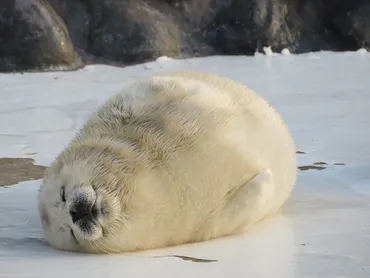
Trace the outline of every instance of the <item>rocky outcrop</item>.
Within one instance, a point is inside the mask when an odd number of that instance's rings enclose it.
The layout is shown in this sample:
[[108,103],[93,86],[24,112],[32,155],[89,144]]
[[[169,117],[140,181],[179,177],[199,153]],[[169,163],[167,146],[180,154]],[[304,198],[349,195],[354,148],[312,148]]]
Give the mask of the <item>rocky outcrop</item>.
[[58,69],[62,67],[75,68],[81,65],[81,61],[74,48],[62,19],[49,4],[48,2],[41,0],[36,1],[30,0],[1,0],[0,5],[0,72],[46,69]]
[[323,50],[343,51],[348,50],[356,50],[362,47],[369,49],[370,37],[370,0],[339,1],[331,0],[141,0],[0,0],[0,71],[15,71],[60,68],[71,69],[82,66],[81,57],[84,63],[100,62],[121,65],[129,65],[152,60],[160,56],[167,56],[179,58],[219,54],[226,55],[251,55],[269,45],[276,53],[286,48],[295,53]]

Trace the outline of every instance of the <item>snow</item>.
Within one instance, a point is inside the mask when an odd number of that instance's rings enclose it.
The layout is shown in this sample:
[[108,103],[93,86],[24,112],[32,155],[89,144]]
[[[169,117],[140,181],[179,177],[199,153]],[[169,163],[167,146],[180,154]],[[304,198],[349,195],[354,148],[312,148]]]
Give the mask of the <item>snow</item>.
[[[56,250],[45,244],[38,216],[36,198],[40,180],[23,182],[0,190],[0,277],[130,277],[191,277],[312,278],[360,278],[370,277],[370,80],[370,54],[362,50],[355,52],[322,52],[293,55],[286,51],[282,54],[228,57],[221,56],[183,60],[163,58],[153,62],[125,68],[96,65],[74,72],[59,72],[16,74],[0,74],[0,157],[33,157],[37,164],[48,165],[56,154],[64,147],[94,109],[122,86],[142,76],[165,70],[179,68],[193,68],[209,70],[229,76],[248,85],[267,99],[282,115],[290,128],[298,149],[305,154],[297,154],[299,166],[311,165],[315,162],[327,162],[323,170],[298,171],[298,179],[294,190],[282,213],[259,223],[249,233],[196,244],[186,245],[131,254],[107,255],[75,254]],[[215,261],[198,262],[170,256],[175,255]]]
[[291,54],[289,50],[290,49],[285,48],[283,49],[282,49],[281,53],[282,55],[286,55],[286,56]]

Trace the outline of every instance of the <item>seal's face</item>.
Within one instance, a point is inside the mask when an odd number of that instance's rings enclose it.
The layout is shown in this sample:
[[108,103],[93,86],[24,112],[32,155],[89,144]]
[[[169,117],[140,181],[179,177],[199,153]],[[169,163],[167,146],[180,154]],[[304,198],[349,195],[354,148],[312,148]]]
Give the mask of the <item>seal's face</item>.
[[104,191],[104,188],[94,186],[94,178],[96,179],[99,175],[89,175],[77,167],[72,167],[64,166],[57,173],[51,169],[46,176],[40,190],[39,201],[39,209],[41,220],[46,238],[50,244],[59,249],[71,251],[85,251],[89,249],[99,248],[99,241],[104,242],[104,238],[110,235],[106,232],[112,230],[112,226],[117,226],[118,215],[120,210],[119,201],[115,202],[115,196],[109,193]]

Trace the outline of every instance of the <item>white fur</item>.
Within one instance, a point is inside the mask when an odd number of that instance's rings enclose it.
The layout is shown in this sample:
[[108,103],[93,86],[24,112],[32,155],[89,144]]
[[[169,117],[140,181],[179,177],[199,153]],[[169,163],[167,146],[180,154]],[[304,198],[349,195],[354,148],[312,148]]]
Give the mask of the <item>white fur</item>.
[[[87,122],[71,143],[57,158],[47,171],[40,193],[39,206],[46,237],[53,247],[65,250],[101,253],[125,252],[206,240],[241,232],[251,225],[278,210],[288,198],[296,180],[296,162],[295,145],[284,122],[275,110],[262,98],[243,85],[224,77],[204,72],[188,70],[167,72],[142,79],[128,86],[106,101]],[[96,204],[102,212],[92,234],[87,235],[71,222],[67,205],[59,201],[62,184],[66,187],[67,204],[77,196],[80,187],[89,188],[95,192]],[[70,229],[75,230],[76,241],[71,237]]]

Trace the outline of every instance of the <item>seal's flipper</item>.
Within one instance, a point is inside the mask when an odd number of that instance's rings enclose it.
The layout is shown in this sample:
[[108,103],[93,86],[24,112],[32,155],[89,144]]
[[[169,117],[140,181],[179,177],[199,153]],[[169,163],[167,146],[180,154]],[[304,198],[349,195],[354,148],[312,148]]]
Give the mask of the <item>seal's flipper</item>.
[[270,210],[274,194],[274,190],[273,177],[270,169],[267,168],[256,175],[249,181],[241,186],[235,191],[226,196],[225,204],[223,213],[223,217],[230,219],[231,225],[234,228],[257,221],[261,218]]

